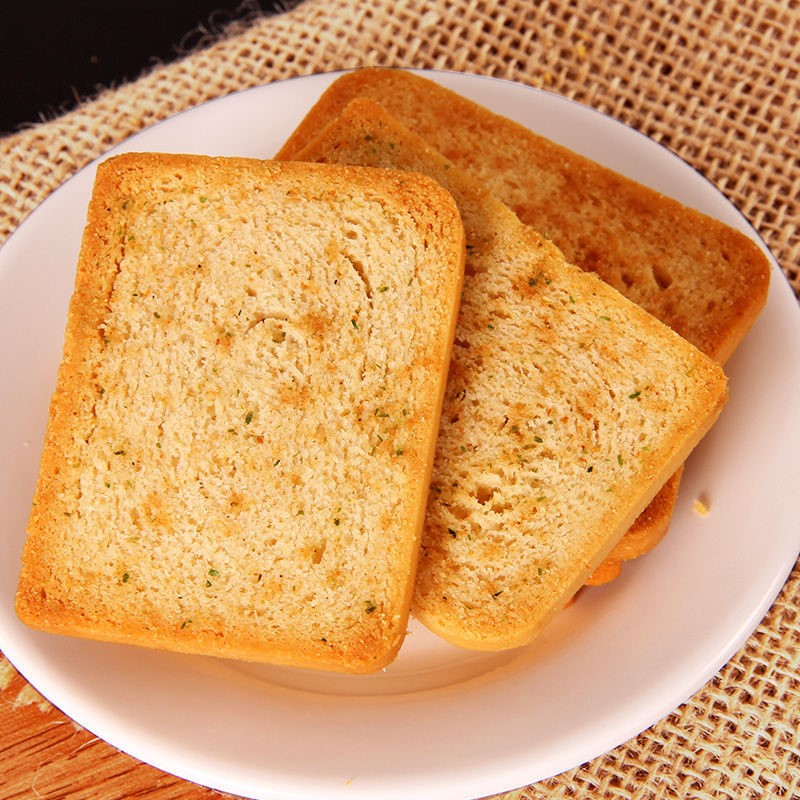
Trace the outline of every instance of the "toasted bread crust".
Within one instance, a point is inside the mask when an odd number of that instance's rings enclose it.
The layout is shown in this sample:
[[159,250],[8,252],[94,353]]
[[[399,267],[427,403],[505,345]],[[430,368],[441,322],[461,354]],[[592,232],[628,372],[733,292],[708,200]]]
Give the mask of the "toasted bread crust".
[[393,659],[405,635],[434,445],[463,272],[463,228],[451,196],[425,176],[342,168],[155,154],[129,154],[100,164],[88,216],[17,594],[17,612],[25,623],[48,631],[168,649],[352,672],[374,671]]
[[683,472],[683,466],[672,475],[652,501],[623,536],[608,556],[586,582],[586,586],[598,586],[609,582],[620,576],[624,561],[639,558],[652,550],[667,534]]
[[364,164],[421,171],[441,182],[456,198],[467,233],[466,277],[443,410],[415,590],[413,613],[433,630],[457,645],[486,650],[509,648],[530,642],[586,581],[715,420],[727,397],[726,381],[720,366],[607,284],[568,263],[561,252],[472,179],[368,99],[359,98],[295,157],[299,159]]

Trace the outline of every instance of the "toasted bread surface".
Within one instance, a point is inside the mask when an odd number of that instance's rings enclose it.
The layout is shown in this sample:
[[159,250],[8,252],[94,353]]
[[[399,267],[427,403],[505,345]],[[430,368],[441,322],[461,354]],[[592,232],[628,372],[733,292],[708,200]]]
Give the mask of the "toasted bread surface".
[[[367,97],[381,104],[401,123],[417,133],[457,165],[471,173],[518,214],[521,219],[553,239],[571,262],[598,275],[722,364],[731,355],[764,306],[769,282],[769,264],[753,241],[725,225],[595,163],[427,79],[402,70],[369,68],[345,74],[331,85],[283,146],[277,157],[288,158],[304,146],[355,97]],[[620,547],[645,553],[667,533],[680,482],[677,472],[627,533]],[[619,574],[622,560],[611,556],[609,565],[590,579],[590,583],[605,582]]]
[[356,97],[368,97],[380,103],[394,118],[421,136],[455,165],[469,172],[529,224],[552,239],[572,263],[596,274],[722,364],[733,352],[765,304],[769,281],[769,264],[762,250],[748,237],[730,227],[584,157],[421,76],[403,70],[370,68],[344,74],[326,91],[277,156],[288,159],[314,137],[322,125]]
[[127,154],[103,162],[98,170],[84,235],[17,594],[17,612],[24,622],[47,631],[189,652],[352,672],[372,672],[393,659],[405,635],[446,372],[463,276],[464,233],[451,195],[426,176],[365,169],[156,154]]
[[570,264],[554,244],[522,221],[492,194],[370,100],[361,98],[350,103],[322,132],[295,155],[298,160],[349,163],[424,172],[453,193],[468,236],[466,274],[435,459],[413,607],[416,617],[456,645],[487,650],[510,648],[530,642],[591,575],[712,424],[727,398],[726,380],[719,365],[608,284]]

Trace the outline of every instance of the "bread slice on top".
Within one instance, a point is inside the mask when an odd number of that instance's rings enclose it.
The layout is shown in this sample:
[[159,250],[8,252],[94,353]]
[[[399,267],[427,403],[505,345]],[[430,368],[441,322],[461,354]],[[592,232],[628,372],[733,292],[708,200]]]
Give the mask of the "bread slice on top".
[[426,176],[381,170],[158,154],[127,154],[99,165],[80,256],[17,595],[17,612],[24,622],[47,631],[189,652],[351,672],[373,672],[393,659],[405,635],[446,371],[463,277],[464,232],[451,195]]
[[[722,364],[730,356],[757,317],[766,300],[770,268],[763,253],[746,235],[563,147],[423,77],[398,69],[368,68],[344,74],[330,86],[280,150],[277,158],[292,158],[355,97],[366,97],[380,103],[397,121],[420,135],[453,164],[468,172],[515,211],[520,218],[553,240],[571,262],[597,275]],[[681,472],[676,472],[633,525],[618,549],[588,582],[603,583],[619,574],[621,562],[648,551],[666,535],[680,483]]]
[[423,172],[440,182],[456,199],[466,231],[467,254],[465,282],[441,420],[412,612],[434,631],[459,646],[487,650],[510,648],[530,642],[585,582],[713,423],[727,398],[726,378],[718,364],[602,280],[571,265],[553,243],[519,220],[514,213],[476,182],[369,99],[356,99],[295,157],[299,160],[358,164]]

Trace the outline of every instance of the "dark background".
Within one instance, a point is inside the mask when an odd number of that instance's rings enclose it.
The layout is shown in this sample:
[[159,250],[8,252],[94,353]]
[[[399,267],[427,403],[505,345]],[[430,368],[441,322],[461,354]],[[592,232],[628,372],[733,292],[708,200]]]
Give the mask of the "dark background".
[[76,106],[79,100],[93,96],[101,88],[115,86],[134,79],[156,63],[170,62],[203,41],[203,31],[219,30],[231,22],[258,13],[274,13],[286,4],[279,0],[90,0],[0,0],[0,135],[12,132],[24,124],[50,119]]

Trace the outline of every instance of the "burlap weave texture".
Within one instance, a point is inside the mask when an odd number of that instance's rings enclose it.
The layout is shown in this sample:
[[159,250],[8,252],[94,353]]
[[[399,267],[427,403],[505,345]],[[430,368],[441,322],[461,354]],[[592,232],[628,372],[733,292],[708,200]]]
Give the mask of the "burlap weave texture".
[[[796,0],[602,2],[598,0],[505,0],[419,0],[308,0],[272,19],[251,15],[225,31],[209,33],[192,52],[174,64],[155,66],[133,83],[104,91],[71,111],[0,140],[0,243],[43,198],[91,159],[143,127],[203,101],[265,82],[323,71],[368,65],[419,67],[459,70],[506,78],[556,92],[614,116],[671,148],[717,185],[749,219],[775,255],[798,298],[800,288],[800,12]],[[715,679],[665,720],[603,757],[550,780],[507,795],[508,800],[556,798],[800,798],[800,614],[800,571],[797,567],[774,606],[751,639]]]

